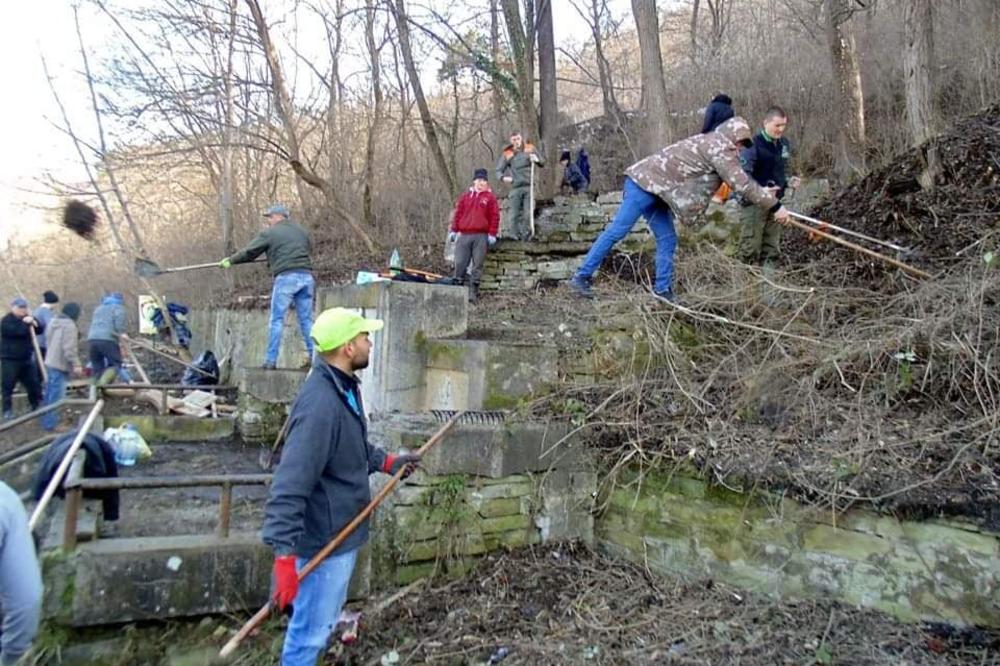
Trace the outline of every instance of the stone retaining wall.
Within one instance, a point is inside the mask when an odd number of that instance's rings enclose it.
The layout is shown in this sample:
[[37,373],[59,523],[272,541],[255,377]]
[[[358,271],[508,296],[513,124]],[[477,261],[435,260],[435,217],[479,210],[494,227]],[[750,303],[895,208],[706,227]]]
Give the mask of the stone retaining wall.
[[646,474],[638,493],[635,487],[619,487],[609,498],[608,509],[595,525],[596,540],[607,550],[643,564],[657,572],[691,578],[712,578],[745,589],[791,598],[831,597],[852,605],[878,609],[905,621],[934,620],[1000,627],[1000,535],[952,520],[904,521],[865,510],[852,510],[835,518],[826,510],[813,510],[781,496],[758,493],[752,498],[689,476]]

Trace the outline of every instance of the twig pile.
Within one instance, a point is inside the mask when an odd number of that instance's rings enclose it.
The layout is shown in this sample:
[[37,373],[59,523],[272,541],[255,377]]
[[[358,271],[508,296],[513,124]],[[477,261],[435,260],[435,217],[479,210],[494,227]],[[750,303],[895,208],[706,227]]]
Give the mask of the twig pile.
[[[919,149],[913,149],[856,183],[836,192],[813,212],[817,217],[912,248],[914,252],[902,259],[925,269],[936,271],[960,264],[967,256],[980,257],[992,242],[983,240],[985,233],[996,231],[1000,215],[1000,106],[993,106],[960,122]],[[786,234],[785,254],[790,262],[801,264],[822,260],[838,285],[859,284],[864,280],[883,286],[892,271],[886,267],[825,242],[813,243],[797,232]],[[924,191],[918,181],[930,149],[938,150],[942,168],[938,181],[932,191]]]
[[758,665],[818,663],[868,664],[937,664],[965,659],[977,664],[1000,644],[1000,636],[983,632],[943,635],[941,629],[898,624],[876,612],[858,610],[828,602],[778,602],[707,581],[691,584],[674,583],[651,575],[638,566],[596,554],[582,545],[570,543],[487,556],[463,579],[404,598],[373,619],[363,620],[361,642],[328,663],[379,663],[381,656],[396,650],[400,663],[501,664],[735,664]]

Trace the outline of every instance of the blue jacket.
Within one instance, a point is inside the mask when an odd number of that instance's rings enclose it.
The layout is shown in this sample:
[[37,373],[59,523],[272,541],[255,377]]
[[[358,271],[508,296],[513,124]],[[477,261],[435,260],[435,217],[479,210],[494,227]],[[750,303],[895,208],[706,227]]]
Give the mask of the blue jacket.
[[703,126],[701,134],[708,133],[713,131],[720,125],[730,118],[734,117],[734,111],[732,107],[732,101],[730,97],[724,94],[718,94],[706,108]]
[[772,184],[779,186],[778,198],[783,197],[787,183],[786,166],[791,157],[791,145],[785,137],[776,140],[769,138],[762,130],[754,136],[752,146],[741,151],[740,158],[744,171],[755,181],[760,185],[766,187]]
[[[41,305],[33,311],[33,317],[38,320],[43,330],[47,327],[56,314],[55,309]],[[43,332],[36,335],[39,346],[43,349],[47,347],[47,341],[46,334]]]
[[[292,554],[310,559],[362,510],[371,500],[368,477],[371,473],[384,470],[387,455],[383,449],[369,445],[359,381],[317,358],[293,405],[284,450],[274,475],[265,511],[262,540],[272,547],[276,556]],[[345,552],[359,547],[367,541],[369,527],[367,519],[341,545],[333,554]]]
[[87,340],[94,340],[117,341],[119,336],[126,331],[127,317],[122,294],[113,293],[104,297],[101,303],[95,310],[92,317]]
[[15,664],[30,648],[38,629],[42,609],[43,591],[41,573],[25,509],[17,494],[7,485],[0,481],[0,587],[3,591],[3,623],[0,641],[0,664]]

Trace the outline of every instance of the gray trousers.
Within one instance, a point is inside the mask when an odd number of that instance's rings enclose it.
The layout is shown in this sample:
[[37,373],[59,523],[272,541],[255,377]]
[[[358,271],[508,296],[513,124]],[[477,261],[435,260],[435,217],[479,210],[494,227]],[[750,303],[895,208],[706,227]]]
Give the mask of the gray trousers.
[[530,221],[529,217],[530,213],[530,207],[533,207],[534,203],[531,199],[530,186],[519,186],[511,189],[508,196],[508,214],[510,217],[512,231],[518,240],[525,240],[529,238],[531,234]]
[[484,233],[476,234],[460,233],[455,243],[455,266],[454,279],[465,280],[467,271],[471,273],[471,283],[478,285],[481,279],[486,254],[488,247],[488,236]]

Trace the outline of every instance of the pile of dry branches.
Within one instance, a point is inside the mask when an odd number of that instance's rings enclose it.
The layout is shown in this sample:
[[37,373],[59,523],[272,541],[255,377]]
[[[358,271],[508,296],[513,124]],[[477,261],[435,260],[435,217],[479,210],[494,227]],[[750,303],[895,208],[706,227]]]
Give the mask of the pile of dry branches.
[[652,300],[642,289],[622,280],[601,285],[602,299],[631,303],[631,317],[639,343],[627,375],[592,385],[571,387],[533,403],[535,410],[565,414],[568,401],[586,406],[574,415],[593,444],[609,457],[608,468],[673,465],[682,460],[692,461],[709,479],[742,490],[765,488],[840,510],[860,502],[913,517],[945,513],[973,517],[994,528],[1000,526],[1000,450],[996,441],[1000,416],[1000,383],[996,355],[1000,325],[1000,273],[979,261],[970,261],[934,282],[918,283],[896,276],[901,290],[893,296],[863,288],[825,287],[822,274],[809,268],[766,276],[710,247],[681,258],[678,267],[683,305],[675,308]]
[[942,635],[940,629],[897,624],[883,615],[827,602],[778,602],[707,581],[690,584],[673,583],[650,575],[640,567],[601,556],[578,544],[568,543],[486,556],[471,574],[459,580],[403,598],[378,616],[364,619],[360,644],[342,651],[339,658],[350,663],[376,663],[393,651],[402,663],[607,664],[634,663],[721,664],[845,663],[856,664],[938,664],[944,658],[980,663],[999,638],[984,632]]

